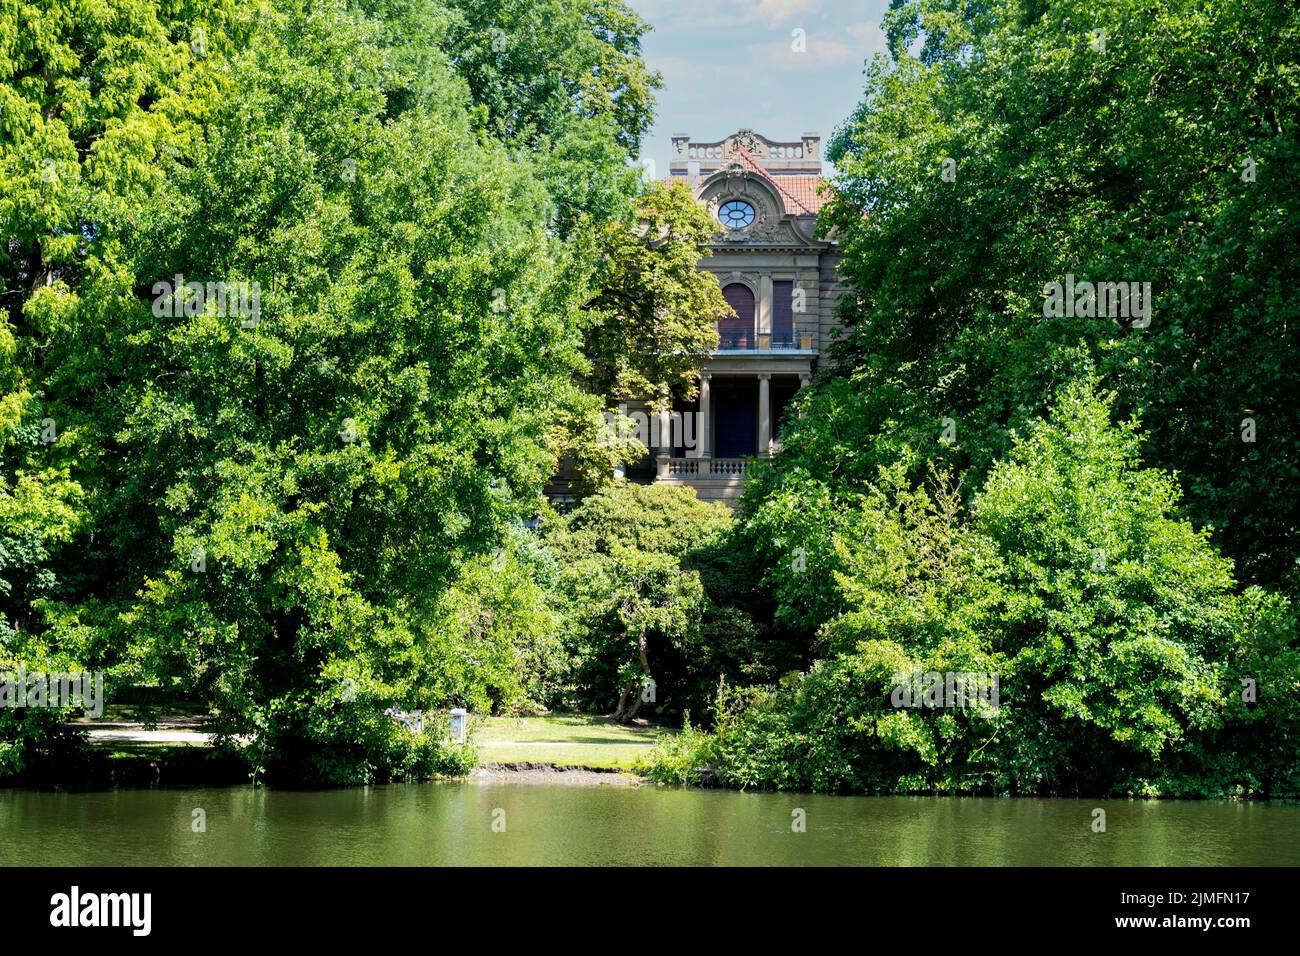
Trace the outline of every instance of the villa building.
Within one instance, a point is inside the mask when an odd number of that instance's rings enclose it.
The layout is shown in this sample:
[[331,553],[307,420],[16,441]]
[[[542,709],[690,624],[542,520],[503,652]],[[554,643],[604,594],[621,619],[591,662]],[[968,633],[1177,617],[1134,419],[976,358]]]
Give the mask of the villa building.
[[714,273],[735,316],[720,322],[718,347],[701,365],[698,397],[688,402],[676,400],[651,432],[672,437],[652,446],[647,461],[628,472],[629,479],[689,484],[702,499],[733,500],[739,493],[748,460],[772,455],[786,405],[817,369],[824,348],[837,333],[836,306],[842,291],[837,280],[838,251],[832,242],[815,238],[817,214],[825,200],[818,188],[822,183],[821,136],[807,132],[796,142],[775,141],[745,129],[717,142],[693,142],[687,134],[673,136],[669,179],[686,183],[719,224],[702,268]]
[[[838,251],[833,242],[816,238],[817,213],[823,204],[821,137],[811,132],[792,142],[772,140],[744,128],[718,142],[693,142],[687,134],[673,136],[669,180],[684,182],[711,213],[718,226],[701,268],[714,273],[735,315],[720,322],[718,348],[702,361],[697,398],[672,397],[671,409],[655,413],[643,402],[628,402],[623,409],[645,427],[638,437],[650,448],[646,458],[627,469],[626,478],[642,483],[665,482],[692,486],[701,499],[731,502],[739,496],[749,461],[773,454],[786,406],[823,361],[823,350],[837,333],[837,303],[842,292],[837,279]],[[560,504],[570,499],[561,481],[550,488],[552,500]]]

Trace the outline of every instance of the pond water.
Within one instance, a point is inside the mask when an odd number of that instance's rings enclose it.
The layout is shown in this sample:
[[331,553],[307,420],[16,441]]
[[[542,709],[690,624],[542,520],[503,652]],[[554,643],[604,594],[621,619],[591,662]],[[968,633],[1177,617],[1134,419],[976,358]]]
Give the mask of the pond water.
[[[698,790],[656,786],[575,786],[504,781],[500,779],[399,785],[322,791],[277,791],[244,787],[63,792],[0,789],[0,865],[888,865],[1300,865],[1300,805],[1258,803],[1002,799],[939,797],[847,797]],[[1106,810],[1106,832],[1093,833],[1094,807]],[[195,810],[202,810],[207,832],[194,832]],[[804,832],[792,828],[802,818]]]

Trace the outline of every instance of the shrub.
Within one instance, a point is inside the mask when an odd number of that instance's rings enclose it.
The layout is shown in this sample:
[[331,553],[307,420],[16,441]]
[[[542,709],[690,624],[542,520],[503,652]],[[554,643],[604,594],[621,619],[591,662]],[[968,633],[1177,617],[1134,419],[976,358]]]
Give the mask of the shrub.
[[544,527],[544,541],[560,564],[557,587],[562,604],[566,646],[573,660],[575,695],[582,706],[614,711],[619,718],[632,718],[647,704],[657,713],[679,711],[688,704],[685,693],[694,683],[683,650],[695,642],[708,607],[699,572],[688,566],[688,555],[726,531],[732,519],[724,505],[700,502],[693,490],[665,485],[642,486],[625,483],[589,497],[573,511]]
[[[829,790],[981,790],[1047,793],[1295,793],[1298,774],[1294,748],[1300,669],[1294,611],[1284,598],[1253,589],[1237,596],[1229,562],[1178,513],[1178,489],[1172,477],[1137,461],[1137,422],[1111,423],[1109,398],[1085,381],[1064,388],[1049,420],[1037,423],[993,469],[967,514],[951,482],[937,473],[928,489],[909,486],[901,469],[885,469],[833,534],[838,587],[850,609],[826,624],[819,638],[826,658],[776,687],[725,691],[717,701],[716,740],[694,746],[715,758],[718,773],[732,785]],[[889,697],[897,678],[915,671],[998,674],[998,710],[897,708]],[[1261,689],[1257,705],[1242,702],[1240,678],[1254,674]],[[1225,757],[1234,747],[1251,756],[1240,762]]]
[[680,733],[665,736],[653,747],[650,753],[639,759],[635,769],[659,782],[676,784],[699,783],[705,780],[717,762],[716,747],[716,737],[693,726],[688,713],[684,718]]

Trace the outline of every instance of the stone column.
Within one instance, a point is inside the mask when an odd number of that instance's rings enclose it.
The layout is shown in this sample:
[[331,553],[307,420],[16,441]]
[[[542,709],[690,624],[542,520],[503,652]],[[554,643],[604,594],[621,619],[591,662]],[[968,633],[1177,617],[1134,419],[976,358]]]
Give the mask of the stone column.
[[758,451],[759,457],[769,457],[771,453],[771,430],[770,379],[770,373],[760,373],[758,377],[759,383],[759,390]]
[[668,460],[672,454],[671,441],[670,400],[669,396],[665,395],[658,413],[658,440],[659,446],[656,451],[657,459],[657,473],[660,478],[667,477],[668,473]]
[[706,371],[700,373],[699,400],[699,426],[697,430],[698,455],[701,460],[701,473],[705,473],[712,455],[711,438],[711,374]]

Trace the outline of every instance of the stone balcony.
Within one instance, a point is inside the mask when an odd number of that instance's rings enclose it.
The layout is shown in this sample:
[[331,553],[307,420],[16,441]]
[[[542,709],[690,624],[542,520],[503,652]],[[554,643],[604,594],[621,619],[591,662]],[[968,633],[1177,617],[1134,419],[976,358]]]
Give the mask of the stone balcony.
[[750,459],[743,458],[677,457],[664,456],[657,458],[658,480],[668,480],[672,478],[707,478],[711,477],[728,480],[743,477]]
[[714,352],[764,352],[771,351],[816,353],[815,335],[803,332],[767,333],[753,333],[747,330],[727,330],[719,333],[719,342]]
[[745,472],[754,459],[744,458],[678,457],[661,456],[656,459],[657,473],[656,480],[664,483],[685,485],[694,489],[698,498],[705,501],[720,501],[733,507],[743,488]]

